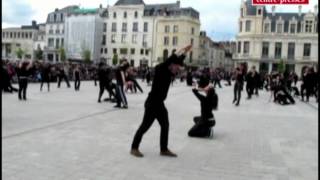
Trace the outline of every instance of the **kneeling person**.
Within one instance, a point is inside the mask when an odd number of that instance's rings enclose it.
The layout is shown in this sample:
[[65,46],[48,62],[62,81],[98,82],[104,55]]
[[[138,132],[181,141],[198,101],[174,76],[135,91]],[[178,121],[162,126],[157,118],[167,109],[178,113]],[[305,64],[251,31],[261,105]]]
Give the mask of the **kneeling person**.
[[[193,92],[198,99],[200,100],[201,106],[201,116],[194,117],[194,119],[195,125],[189,130],[188,135],[191,137],[211,137],[213,136],[213,132],[212,127],[215,126],[215,120],[213,115],[212,110],[216,110],[218,105],[218,97],[216,93],[214,88],[210,85],[209,84],[209,80],[207,80],[202,78],[199,83],[199,87],[197,88],[193,88]],[[198,92],[200,91],[204,91],[206,95],[206,96],[203,95]]]

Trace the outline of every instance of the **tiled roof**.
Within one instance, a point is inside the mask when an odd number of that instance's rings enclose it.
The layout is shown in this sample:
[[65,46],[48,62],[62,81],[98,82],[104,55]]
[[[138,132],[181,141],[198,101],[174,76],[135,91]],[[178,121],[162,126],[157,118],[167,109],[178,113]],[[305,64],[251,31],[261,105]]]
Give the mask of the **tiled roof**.
[[144,5],[145,4],[143,0],[118,0],[115,4],[115,6],[120,5]]

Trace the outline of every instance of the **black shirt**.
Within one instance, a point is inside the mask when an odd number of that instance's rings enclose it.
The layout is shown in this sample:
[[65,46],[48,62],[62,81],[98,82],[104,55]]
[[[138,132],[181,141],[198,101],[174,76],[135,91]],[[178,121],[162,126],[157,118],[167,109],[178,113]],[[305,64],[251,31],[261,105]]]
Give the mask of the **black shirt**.
[[207,96],[202,95],[197,91],[199,90],[193,89],[193,92],[198,99],[200,100],[201,106],[201,114],[202,120],[207,120],[213,117],[212,109],[217,109],[218,103],[218,97],[216,93],[215,94],[214,89],[211,88],[208,93]]
[[183,60],[186,56],[182,55],[178,57],[177,55],[173,54],[164,62],[160,64],[155,67],[155,72],[153,81],[151,91],[148,96],[147,101],[147,103],[159,105],[163,103],[167,96],[168,91],[172,80],[173,75],[174,76],[169,69],[169,67],[173,60],[176,58]]
[[116,81],[118,85],[123,85],[124,84],[121,73],[122,71],[124,74],[124,71],[122,67],[118,67],[116,70],[115,75]]

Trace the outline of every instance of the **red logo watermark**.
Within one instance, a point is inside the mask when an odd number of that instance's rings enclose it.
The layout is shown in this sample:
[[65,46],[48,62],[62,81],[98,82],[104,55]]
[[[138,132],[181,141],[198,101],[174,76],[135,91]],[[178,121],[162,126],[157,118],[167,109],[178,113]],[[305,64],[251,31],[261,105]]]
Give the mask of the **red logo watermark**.
[[289,5],[300,4],[298,5],[303,4],[309,4],[309,0],[252,0],[252,4],[255,5]]

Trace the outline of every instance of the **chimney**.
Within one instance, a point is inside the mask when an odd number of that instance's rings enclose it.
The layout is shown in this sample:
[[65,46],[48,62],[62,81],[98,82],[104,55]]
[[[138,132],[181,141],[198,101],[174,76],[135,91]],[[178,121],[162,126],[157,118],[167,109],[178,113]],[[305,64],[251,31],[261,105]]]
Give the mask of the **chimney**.
[[180,9],[180,4],[181,4],[180,0],[177,0],[177,4]]
[[56,8],[55,11],[56,12],[60,9]]
[[314,13],[317,14],[318,14],[318,5],[315,5],[314,8]]
[[276,8],[273,4],[272,9],[272,16],[276,15],[275,14],[275,8]]
[[299,10],[298,14],[299,12],[299,16],[301,16],[302,6],[300,4],[298,8]]
[[33,27],[37,25],[36,21],[34,20],[33,19],[32,24]]

